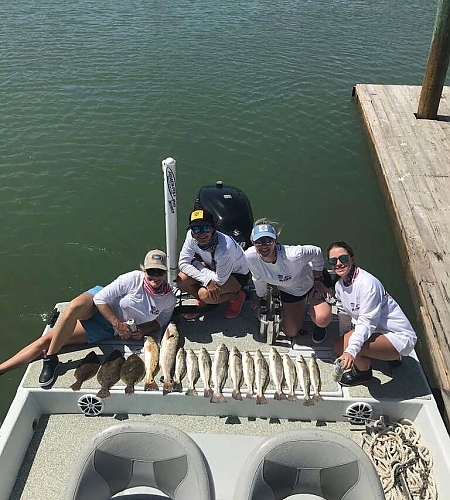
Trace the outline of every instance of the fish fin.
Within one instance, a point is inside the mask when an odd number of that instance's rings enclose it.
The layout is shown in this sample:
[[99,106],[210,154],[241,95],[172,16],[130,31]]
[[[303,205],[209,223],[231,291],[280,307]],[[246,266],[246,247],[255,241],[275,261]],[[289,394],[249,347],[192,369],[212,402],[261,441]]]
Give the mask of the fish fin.
[[232,394],[233,399],[242,401],[243,399],[241,394],[239,390],[235,389],[233,389]]
[[211,398],[213,394],[213,390],[211,389],[206,389],[205,387],[204,392],[204,397],[207,398]]
[[288,395],[287,398],[288,401],[296,401],[298,399],[296,395],[294,394],[290,394],[292,395]]
[[179,392],[181,393],[183,391],[182,386],[182,384],[177,382],[178,383],[174,382],[173,384],[173,388],[172,392]]
[[126,386],[125,389],[125,394],[129,395],[134,394],[134,386],[130,385],[132,386]]
[[185,394],[185,395],[190,396],[197,396],[198,394],[195,388],[188,388],[188,389]]
[[158,391],[159,389],[157,384],[153,379],[153,381],[149,383],[147,381],[144,386],[144,391]]
[[267,404],[267,401],[264,395],[261,396],[257,395],[256,400],[256,404],[259,405],[263,404]]
[[210,401],[212,403],[222,403],[227,402],[226,399],[222,393],[213,393],[213,394]]
[[172,382],[164,382],[163,387],[163,395],[165,395],[169,393],[173,392],[174,389],[172,388],[174,387]]
[[82,383],[82,381],[76,381],[75,383],[70,386],[70,388],[74,391],[76,391],[80,390]]
[[105,398],[110,396],[110,392],[108,388],[103,388],[97,393],[97,397],[101,398]]

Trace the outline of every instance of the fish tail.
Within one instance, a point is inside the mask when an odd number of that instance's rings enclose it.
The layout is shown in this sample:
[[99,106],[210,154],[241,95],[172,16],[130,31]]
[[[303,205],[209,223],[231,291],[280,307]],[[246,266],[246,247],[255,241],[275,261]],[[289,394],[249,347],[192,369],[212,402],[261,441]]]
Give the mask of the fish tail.
[[266,396],[262,395],[261,396],[257,395],[256,400],[256,404],[259,405],[263,404],[267,404]]
[[76,391],[80,390],[82,383],[81,381],[77,381],[74,383],[69,387],[74,391]]
[[198,394],[195,388],[188,388],[188,389],[185,394],[185,395],[190,396],[197,396]]
[[242,401],[243,399],[241,394],[239,390],[237,389],[233,389],[232,394],[233,399]]
[[286,399],[286,395],[280,390],[281,391],[276,391],[274,394],[274,399],[277,400],[284,400]]
[[226,402],[226,399],[222,393],[218,393],[214,392],[211,398],[210,402],[213,403],[222,403]]
[[174,382],[173,385],[173,390],[171,391],[176,392],[182,392],[182,384],[177,382]]
[[110,396],[110,392],[108,388],[103,388],[97,393],[97,397],[101,398],[105,398]]
[[163,388],[163,395],[165,395],[169,393],[173,392],[174,388],[174,386],[172,382],[168,382],[164,381]]
[[159,389],[157,384],[154,380],[150,382],[146,382],[144,386],[144,391],[158,391]]
[[134,386],[130,385],[132,386],[126,386],[125,389],[125,394],[129,395],[134,394]]

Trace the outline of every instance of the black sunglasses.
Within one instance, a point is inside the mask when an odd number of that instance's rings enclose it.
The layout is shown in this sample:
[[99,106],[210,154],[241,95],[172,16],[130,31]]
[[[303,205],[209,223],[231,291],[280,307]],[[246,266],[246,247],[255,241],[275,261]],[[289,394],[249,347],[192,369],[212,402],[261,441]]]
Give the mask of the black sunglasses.
[[162,269],[161,269],[149,268],[151,269],[146,269],[146,272],[147,276],[152,277],[160,277],[166,274],[166,271]]
[[345,264],[349,262],[350,256],[346,254],[343,254],[336,258],[336,257],[329,258],[328,261],[329,264],[334,266],[335,265],[336,265],[338,260],[343,264]]
[[212,226],[210,225],[204,225],[202,226],[192,226],[191,229],[194,234],[198,234],[202,232],[207,233],[211,232],[212,228]]

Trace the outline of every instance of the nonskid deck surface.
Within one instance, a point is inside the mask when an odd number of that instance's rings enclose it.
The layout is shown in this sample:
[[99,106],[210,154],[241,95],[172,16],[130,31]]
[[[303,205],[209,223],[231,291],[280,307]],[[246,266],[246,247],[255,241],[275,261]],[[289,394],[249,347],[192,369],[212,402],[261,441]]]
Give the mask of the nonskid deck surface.
[[[52,399],[51,407],[59,399],[59,414],[42,415],[29,447],[10,500],[56,500],[61,498],[72,466],[83,446],[100,431],[124,419],[156,421],[173,425],[192,436],[203,450],[212,468],[218,500],[231,500],[235,479],[240,468],[263,437],[286,430],[320,427],[342,434],[361,444],[364,427],[351,424],[342,414],[349,402],[367,398],[374,401],[384,398],[403,400],[418,398],[430,399],[430,391],[417,360],[413,357],[404,358],[403,365],[392,373],[387,363],[374,363],[374,379],[368,384],[349,389],[340,387],[332,378],[333,342],[339,335],[336,321],[329,327],[326,341],[318,347],[311,342],[312,323],[307,319],[305,326],[310,333],[304,337],[304,345],[300,351],[307,360],[315,352],[321,372],[323,401],[316,402],[314,406],[303,406],[303,393],[297,388],[298,401],[277,401],[273,399],[274,387],[270,383],[266,392],[268,404],[257,406],[254,398],[236,401],[231,398],[231,382],[227,382],[224,392],[228,403],[214,404],[202,396],[203,388],[200,379],[196,386],[200,396],[194,397],[177,393],[164,396],[158,374],[156,378],[161,389],[157,392],[144,392],[143,381],[136,385],[134,395],[124,395],[124,385],[121,381],[112,388],[110,397],[106,398],[102,416],[91,417],[84,416],[77,407],[77,401],[80,396],[97,393],[100,387],[96,377],[84,382],[80,391],[72,392],[69,387],[75,382],[74,371],[84,357],[93,350],[98,353],[101,361],[115,348],[121,349],[127,357],[132,351],[142,354],[142,343],[135,342],[125,345],[121,342],[100,346],[83,346],[78,350],[61,354],[57,381],[50,390],[40,389],[37,382],[42,365],[40,361],[30,364],[23,382],[23,388],[38,392],[43,406]],[[246,303],[240,316],[232,320],[225,319],[222,306],[193,321],[179,320],[178,327],[186,348],[192,348],[197,354],[202,346],[213,356],[218,345],[223,342],[231,349],[234,344],[242,352],[249,350],[252,354],[259,348],[267,357],[271,346],[259,340],[259,325],[255,314]],[[292,351],[286,338],[281,335],[275,345],[280,354],[289,353],[294,360],[299,352]],[[187,377],[183,385],[187,389]]]

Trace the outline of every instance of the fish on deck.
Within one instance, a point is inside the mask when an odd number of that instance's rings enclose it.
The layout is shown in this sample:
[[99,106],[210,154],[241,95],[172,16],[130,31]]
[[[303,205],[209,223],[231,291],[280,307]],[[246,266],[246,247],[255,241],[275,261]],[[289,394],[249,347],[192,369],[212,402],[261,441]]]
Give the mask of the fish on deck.
[[159,347],[155,340],[150,336],[146,336],[143,348],[144,352],[145,376],[144,387],[144,391],[154,391],[158,390],[158,386],[155,380],[155,377],[159,370]]
[[81,364],[75,369],[74,376],[77,381],[70,386],[73,391],[78,391],[81,387],[84,382],[95,377],[100,367],[100,360],[98,356],[94,351],[90,351],[86,356],[81,362]]
[[110,388],[120,380],[120,372],[125,359],[121,352],[117,350],[113,350],[108,356],[105,361],[101,366],[97,374],[97,379],[101,387],[100,391],[97,393],[97,397],[104,398],[110,396]]
[[175,323],[171,322],[167,327],[162,337],[160,353],[160,362],[159,362],[163,376],[163,395],[173,392],[174,388],[173,375],[180,336],[178,329]]
[[214,390],[213,394],[209,402],[216,403],[221,403],[226,402],[226,398],[224,396],[222,392],[224,386],[228,375],[228,369],[229,351],[227,347],[223,342],[217,348],[215,352],[212,370],[212,375]]
[[126,359],[121,368],[120,373],[120,378],[125,385],[125,394],[129,395],[134,394],[134,386],[144,378],[146,371],[144,362],[138,354],[133,353]]

